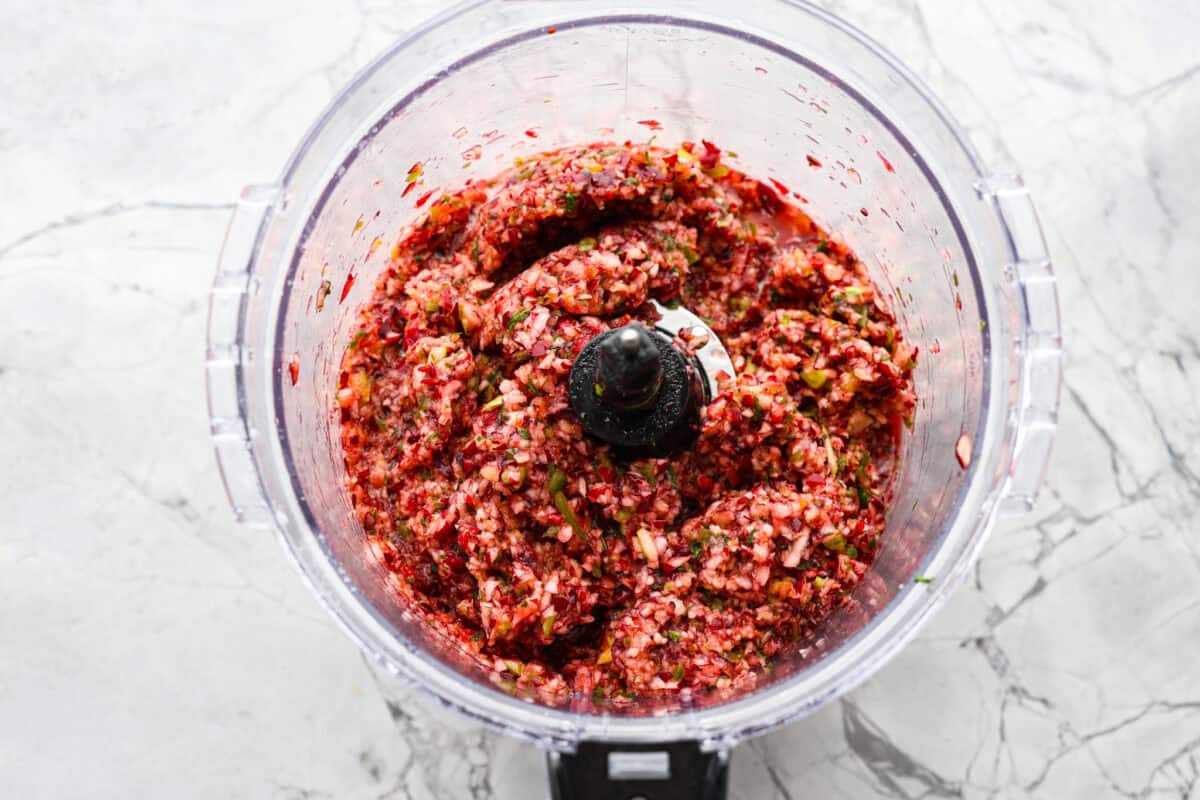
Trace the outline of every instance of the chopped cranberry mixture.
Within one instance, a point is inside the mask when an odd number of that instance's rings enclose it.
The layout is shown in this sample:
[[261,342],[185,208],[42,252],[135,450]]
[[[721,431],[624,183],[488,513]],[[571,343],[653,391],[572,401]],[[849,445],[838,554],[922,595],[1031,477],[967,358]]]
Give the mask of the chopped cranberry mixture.
[[[915,349],[905,342],[885,301],[855,256],[769,187],[725,165],[715,145],[685,143],[674,152],[637,144],[578,146],[518,161],[510,171],[438,198],[398,243],[345,355],[337,395],[349,491],[356,514],[413,609],[498,676],[551,702],[586,696],[619,705],[636,696],[747,686],[847,599],[879,547],[901,426],[912,421]],[[576,354],[594,335],[632,320],[655,321],[649,300],[682,304],[708,321],[730,353],[737,375],[719,375],[720,392],[704,409],[700,436],[690,449],[674,459],[618,460],[606,445],[586,437],[567,400],[568,375]]]

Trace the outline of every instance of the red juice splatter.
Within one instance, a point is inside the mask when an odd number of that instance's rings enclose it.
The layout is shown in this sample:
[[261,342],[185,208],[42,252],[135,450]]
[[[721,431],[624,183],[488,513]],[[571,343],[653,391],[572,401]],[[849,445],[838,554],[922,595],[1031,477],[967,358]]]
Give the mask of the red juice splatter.
[[958,439],[955,446],[955,455],[960,465],[964,470],[968,468],[972,459],[973,442],[967,433],[962,433]]

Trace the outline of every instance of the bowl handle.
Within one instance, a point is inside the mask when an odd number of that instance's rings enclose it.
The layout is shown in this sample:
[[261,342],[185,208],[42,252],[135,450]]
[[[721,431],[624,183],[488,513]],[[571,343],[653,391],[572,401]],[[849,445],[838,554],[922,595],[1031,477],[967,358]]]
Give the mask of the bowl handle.
[[253,252],[279,191],[276,186],[248,186],[243,190],[227,230],[210,296],[206,357],[206,375],[210,430],[224,486],[238,522],[251,527],[271,527],[276,520],[262,490],[254,455],[254,435],[245,416],[245,373],[252,357],[241,340],[247,295],[255,289],[250,267]]
[[703,751],[698,741],[682,741],[653,744],[625,744],[585,741],[579,743],[574,753],[549,752],[547,756],[551,800],[725,800],[728,792],[729,750]]
[[1004,266],[1002,290],[1010,305],[1015,362],[1017,402],[1009,424],[1013,431],[1012,455],[999,512],[1007,516],[1022,514],[1032,509],[1045,474],[1058,419],[1064,355],[1061,317],[1055,276],[1042,228],[1028,190],[1021,178],[1014,174],[999,174],[982,181],[976,187],[982,197],[993,205],[1007,234],[1012,257]]

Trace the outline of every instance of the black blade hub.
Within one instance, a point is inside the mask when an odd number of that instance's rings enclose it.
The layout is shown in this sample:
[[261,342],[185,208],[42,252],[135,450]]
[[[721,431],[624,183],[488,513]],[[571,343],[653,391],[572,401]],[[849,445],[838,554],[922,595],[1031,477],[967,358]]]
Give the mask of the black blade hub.
[[706,387],[695,359],[675,347],[666,335],[635,322],[599,335],[586,344],[573,365],[569,381],[570,402],[587,433],[614,446],[618,455],[627,458],[660,457],[669,455],[689,445],[698,433],[700,410],[708,399]]

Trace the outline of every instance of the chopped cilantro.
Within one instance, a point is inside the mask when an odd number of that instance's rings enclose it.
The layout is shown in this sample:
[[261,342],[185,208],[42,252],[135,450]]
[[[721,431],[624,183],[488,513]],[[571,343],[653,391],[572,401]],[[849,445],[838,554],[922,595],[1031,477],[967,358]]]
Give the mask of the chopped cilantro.
[[844,552],[846,545],[846,540],[843,534],[839,533],[835,533],[825,537],[821,542],[827,549],[836,552]]
[[565,473],[555,465],[550,465],[548,470],[547,489],[552,495],[563,491],[567,485],[568,479]]
[[529,309],[522,308],[512,315],[507,325],[507,330],[512,331],[516,325],[525,319],[531,314]]
[[656,488],[657,484],[657,477],[654,466],[651,464],[639,464],[636,468],[637,472],[643,476],[652,489]]

